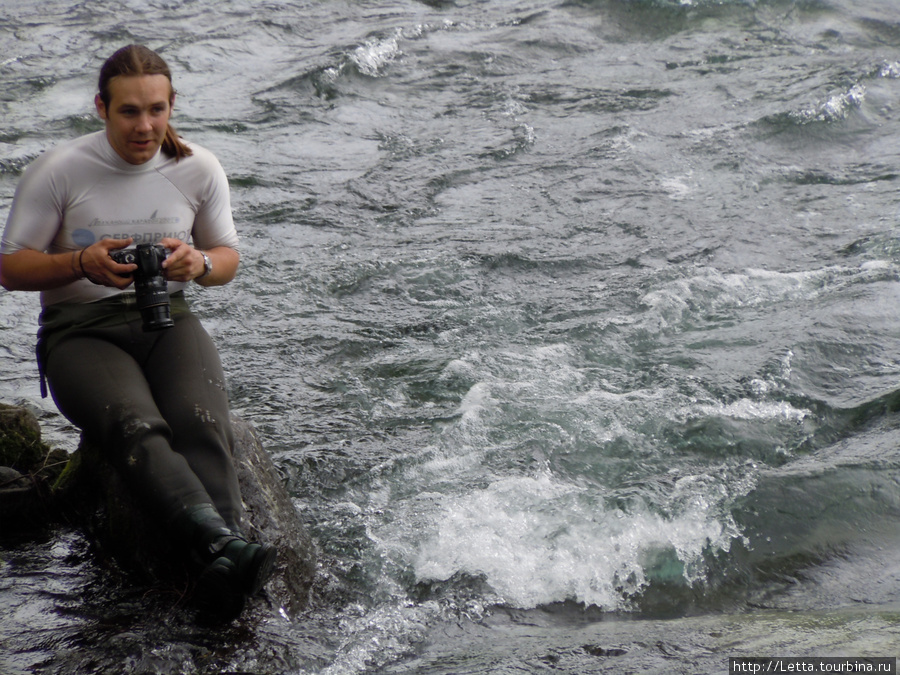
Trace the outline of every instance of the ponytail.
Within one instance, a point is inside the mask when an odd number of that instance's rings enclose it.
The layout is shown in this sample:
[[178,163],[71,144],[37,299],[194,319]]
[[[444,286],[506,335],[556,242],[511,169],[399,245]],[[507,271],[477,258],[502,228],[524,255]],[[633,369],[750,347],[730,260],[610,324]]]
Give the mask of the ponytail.
[[176,162],[185,157],[193,154],[192,150],[185,143],[170,124],[166,128],[165,136],[161,147],[161,151],[168,156],[174,158]]

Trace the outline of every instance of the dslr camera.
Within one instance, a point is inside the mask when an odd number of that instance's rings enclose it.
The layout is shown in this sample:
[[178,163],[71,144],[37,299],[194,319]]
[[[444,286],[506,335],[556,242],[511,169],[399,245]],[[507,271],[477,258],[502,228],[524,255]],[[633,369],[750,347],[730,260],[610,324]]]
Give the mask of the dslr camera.
[[167,282],[163,274],[161,263],[167,258],[167,248],[158,244],[139,244],[134,248],[110,250],[109,255],[118,264],[137,264],[137,269],[133,271],[136,303],[141,313],[143,331],[156,331],[171,327],[175,324],[171,318],[169,297],[167,289]]

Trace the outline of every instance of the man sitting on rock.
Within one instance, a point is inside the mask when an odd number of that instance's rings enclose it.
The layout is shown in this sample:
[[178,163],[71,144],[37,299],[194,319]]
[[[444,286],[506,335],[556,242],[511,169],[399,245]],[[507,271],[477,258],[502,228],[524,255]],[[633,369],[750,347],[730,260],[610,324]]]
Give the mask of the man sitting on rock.
[[248,542],[241,531],[242,501],[232,459],[233,437],[223,371],[215,345],[188,307],[182,290],[192,281],[202,286],[224,285],[233,279],[240,264],[227,180],[219,162],[208,150],[180,139],[169,124],[175,98],[169,68],[160,56],[146,47],[132,44],[115,52],[102,66],[95,104],[106,129],[65,143],[43,154],[28,167],[18,186],[0,246],[0,282],[8,290],[40,291],[42,303],[38,347],[40,369],[61,412],[101,449],[159,521],[163,530],[198,560],[197,600],[204,612],[228,621],[241,614],[246,597],[258,593],[273,571],[277,551],[271,545]]

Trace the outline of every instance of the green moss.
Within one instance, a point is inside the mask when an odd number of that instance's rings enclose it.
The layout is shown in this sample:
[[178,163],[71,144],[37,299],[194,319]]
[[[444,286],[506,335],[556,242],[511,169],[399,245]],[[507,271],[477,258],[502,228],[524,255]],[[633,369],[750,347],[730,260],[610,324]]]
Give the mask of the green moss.
[[23,473],[31,473],[38,470],[42,465],[50,449],[41,440],[41,433],[39,424],[33,414],[23,408],[0,403],[0,465],[12,467]]
[[82,464],[82,453],[76,452],[70,456],[68,461],[53,484],[51,489],[53,493],[64,491],[72,486],[73,482],[77,480],[79,470]]

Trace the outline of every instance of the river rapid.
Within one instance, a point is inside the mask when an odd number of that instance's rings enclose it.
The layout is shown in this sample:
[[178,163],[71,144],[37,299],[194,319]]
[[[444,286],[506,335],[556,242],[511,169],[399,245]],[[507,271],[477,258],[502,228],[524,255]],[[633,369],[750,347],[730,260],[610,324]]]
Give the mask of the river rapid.
[[[310,611],[297,618],[263,606],[226,630],[196,627],[175,599],[147,591],[119,570],[99,563],[82,534],[61,526],[35,539],[0,544],[0,668],[3,673],[225,673],[354,675],[365,673],[725,673],[731,656],[897,656],[900,649],[900,258],[900,7],[891,0],[463,0],[324,2],[224,0],[2,1],[0,5],[0,221],[4,222],[23,168],[49,146],[102,127],[91,105],[99,66],[118,46],[142,41],[168,59],[178,92],[174,124],[182,135],[214,151],[230,177],[243,269],[228,287],[191,290],[189,298],[221,350],[234,412],[256,427],[320,550],[319,574]],[[35,294],[0,292],[0,400],[35,410],[48,443],[73,451],[79,435],[39,393],[33,351],[39,303]]]

